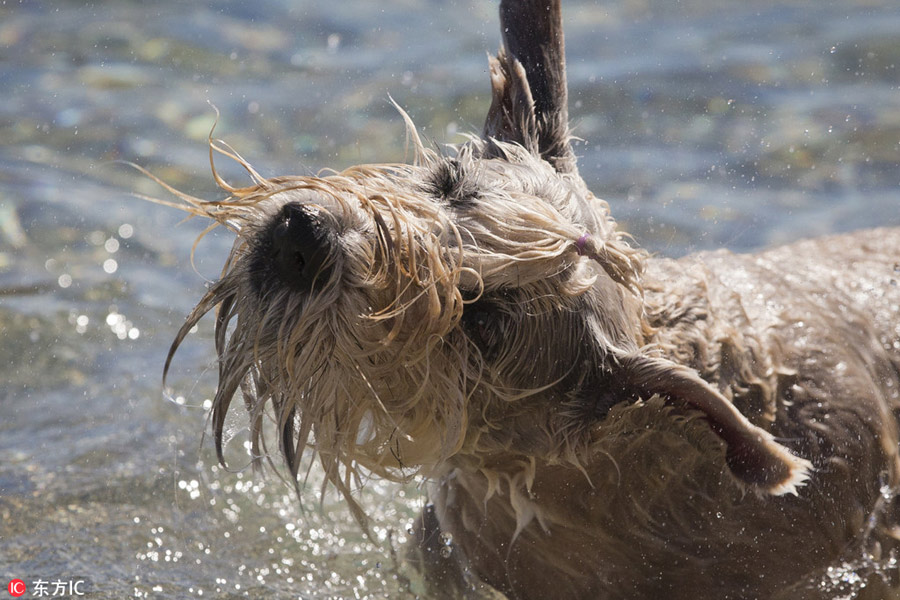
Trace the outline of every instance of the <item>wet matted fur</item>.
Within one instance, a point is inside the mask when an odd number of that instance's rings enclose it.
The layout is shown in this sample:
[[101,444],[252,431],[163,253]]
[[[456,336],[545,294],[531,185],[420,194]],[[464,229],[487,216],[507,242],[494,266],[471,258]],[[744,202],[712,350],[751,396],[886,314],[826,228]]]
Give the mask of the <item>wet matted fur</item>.
[[[415,554],[443,595],[505,594],[511,598],[816,598],[841,589],[827,584],[835,566],[851,565],[860,593],[876,599],[896,594],[898,447],[897,409],[900,379],[900,229],[886,229],[803,242],[755,255],[708,253],[672,260],[649,257],[618,230],[606,203],[594,197],[579,176],[569,139],[563,38],[558,0],[502,1],[503,48],[490,62],[493,96],[483,134],[442,154],[424,147],[407,118],[415,159],[412,164],[364,165],[323,177],[263,177],[219,142],[210,146],[247,166],[253,185],[236,189],[215,176],[230,197],[211,203],[180,194],[187,210],[234,229],[237,238],[220,280],[209,289],[179,332],[166,365],[192,326],[214,310],[220,374],[211,418],[221,460],[225,415],[238,395],[249,409],[254,457],[267,457],[263,422],[273,419],[281,453],[295,479],[303,452],[316,454],[330,483],[343,493],[362,523],[366,520],[352,493],[370,474],[402,482],[420,474],[430,480],[432,503],[417,523]],[[435,550],[439,532],[451,533],[455,551],[447,558]]]

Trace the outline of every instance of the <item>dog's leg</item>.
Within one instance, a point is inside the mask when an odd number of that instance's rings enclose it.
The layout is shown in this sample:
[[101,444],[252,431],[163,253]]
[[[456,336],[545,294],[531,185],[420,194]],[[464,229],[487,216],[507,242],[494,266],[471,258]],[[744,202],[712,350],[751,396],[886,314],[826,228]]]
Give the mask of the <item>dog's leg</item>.
[[411,538],[407,548],[406,561],[424,576],[426,586],[431,597],[439,600],[465,598],[476,600],[504,600],[505,596],[490,586],[478,580],[465,563],[465,559],[459,551],[453,552],[453,547],[443,535],[433,505],[429,504],[421,512],[412,527]]

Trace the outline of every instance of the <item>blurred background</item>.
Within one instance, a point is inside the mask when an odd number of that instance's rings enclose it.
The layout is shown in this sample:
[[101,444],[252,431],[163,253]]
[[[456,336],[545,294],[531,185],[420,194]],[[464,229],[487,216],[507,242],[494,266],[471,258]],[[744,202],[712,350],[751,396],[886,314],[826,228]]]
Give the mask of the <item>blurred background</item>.
[[[160,376],[169,344],[207,283],[216,278],[232,238],[216,231],[201,240],[191,264],[191,248],[205,224],[134,197],[133,193],[164,197],[166,192],[120,160],[137,163],[187,193],[209,199],[221,197],[211,178],[206,140],[219,109],[217,132],[265,175],[304,174],[365,162],[405,160],[403,122],[388,101],[393,96],[435,144],[459,142],[461,132],[479,131],[490,100],[486,54],[498,48],[497,2],[466,0],[188,2],[171,0],[97,2],[9,0],[0,3],[0,578],[88,580],[92,598],[392,598],[421,593],[421,586],[394,557],[425,498],[421,488],[371,483],[362,500],[373,518],[373,539],[367,540],[335,497],[319,502],[315,467],[302,505],[278,477],[256,478],[246,467],[241,419],[229,424],[233,473],[216,467],[205,432],[207,406],[215,385],[211,323],[204,323],[179,354],[165,395]],[[581,171],[595,194],[608,200],[622,226],[651,251],[672,256],[723,246],[742,252],[807,236],[900,222],[900,7],[895,0],[625,0],[602,2],[564,1],[571,107]],[[248,181],[239,168],[223,159],[216,165],[232,184]]]

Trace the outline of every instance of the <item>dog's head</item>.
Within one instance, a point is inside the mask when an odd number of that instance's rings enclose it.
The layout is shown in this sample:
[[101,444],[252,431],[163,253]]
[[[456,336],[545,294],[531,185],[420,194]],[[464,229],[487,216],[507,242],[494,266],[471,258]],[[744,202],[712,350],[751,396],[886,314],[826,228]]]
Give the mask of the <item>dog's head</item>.
[[361,466],[388,477],[438,465],[464,448],[471,418],[502,417],[505,407],[540,397],[543,404],[584,404],[585,415],[604,410],[593,397],[607,371],[611,352],[634,352],[641,339],[639,274],[641,257],[617,233],[604,203],[591,196],[578,177],[561,173],[521,146],[505,142],[474,140],[447,156],[426,149],[415,139],[417,158],[414,164],[355,167],[331,176],[261,179],[223,203],[197,205],[210,216],[236,230],[237,238],[222,278],[212,287],[187,322],[179,338],[209,310],[218,307],[216,338],[220,361],[220,380],[213,416],[218,440],[231,398],[240,389],[253,414],[256,435],[262,430],[263,407],[271,403],[290,463],[310,441],[329,466]]
[[220,203],[190,200],[191,210],[234,228],[238,236],[221,278],[199,303],[177,337],[172,353],[201,316],[216,308],[216,342],[219,358],[219,385],[213,407],[213,423],[221,460],[224,417],[239,389],[250,411],[255,453],[263,455],[263,419],[268,413],[274,418],[284,456],[296,476],[299,455],[309,446],[318,453],[330,481],[349,495],[352,475],[362,470],[397,479],[421,472],[431,475],[455,456],[511,451],[553,459],[577,457],[580,445],[613,405],[659,394],[701,410],[728,447],[728,463],[740,479],[776,493],[794,490],[806,467],[747,421],[721,396],[691,371],[650,354],[644,347],[648,330],[643,318],[640,279],[644,257],[617,231],[606,204],[591,195],[576,172],[567,123],[565,74],[558,14],[512,12],[504,15],[506,48],[491,63],[493,99],[483,135],[442,154],[424,147],[407,117],[415,158],[412,164],[358,166],[329,176],[261,178],[248,166],[255,184],[237,190],[218,180],[232,195]]

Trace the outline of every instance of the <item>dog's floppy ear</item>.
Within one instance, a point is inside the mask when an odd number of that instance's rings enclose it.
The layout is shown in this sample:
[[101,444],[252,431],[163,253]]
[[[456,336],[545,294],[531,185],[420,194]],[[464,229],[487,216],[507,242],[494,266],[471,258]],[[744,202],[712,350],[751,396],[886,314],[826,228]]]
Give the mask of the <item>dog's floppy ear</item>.
[[500,22],[503,35],[503,45],[496,58],[490,58],[490,72],[492,87],[492,102],[484,127],[484,138],[518,143],[548,161],[559,173],[576,173],[575,158],[569,140],[564,43],[561,18],[560,0],[502,0],[500,7]]
[[639,355],[627,355],[617,360],[625,378],[624,384],[644,398],[657,394],[677,403],[699,411],[704,415],[711,428],[727,445],[726,461],[731,472],[741,481],[759,490],[775,495],[794,493],[808,479],[812,466],[810,462],[794,455],[775,441],[772,435],[751,423],[727,399],[690,369],[662,358]]

